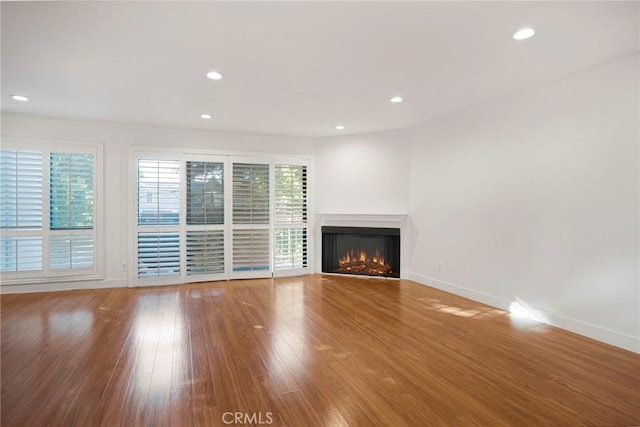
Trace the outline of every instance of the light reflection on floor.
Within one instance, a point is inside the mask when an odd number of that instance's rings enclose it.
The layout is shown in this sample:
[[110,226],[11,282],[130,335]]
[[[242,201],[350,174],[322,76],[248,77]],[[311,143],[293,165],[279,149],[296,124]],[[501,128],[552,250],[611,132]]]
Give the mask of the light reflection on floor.
[[191,298],[214,297],[220,297],[224,295],[224,290],[220,288],[210,288],[208,289],[203,289],[193,290],[189,291],[189,295]]
[[88,310],[77,310],[54,314],[49,317],[49,326],[50,340],[55,341],[70,338],[79,339],[89,332],[93,326],[93,312]]
[[135,399],[152,402],[163,399],[171,389],[173,360],[185,358],[185,349],[189,347],[184,335],[183,315],[180,296],[180,292],[168,292],[161,294],[143,295],[138,298],[134,325],[132,338],[134,355],[137,351],[136,363],[132,383],[134,387],[133,392]]
[[[91,299],[80,299],[80,306],[86,308],[67,310],[57,307],[52,314],[46,309],[39,313],[19,316],[19,321],[4,322],[2,329],[3,338],[12,343],[12,346],[28,348],[40,346],[43,340],[49,346],[53,348],[59,347],[64,348],[73,347],[74,343],[91,333],[94,326],[94,316]],[[57,305],[57,301],[52,299],[51,304]]]
[[491,318],[506,315],[505,311],[498,309],[485,306],[478,306],[470,308],[465,308],[444,304],[439,299],[431,298],[419,298],[418,300],[427,302],[427,307],[436,311],[460,317],[478,319]]
[[511,323],[515,328],[544,333],[548,331],[547,325],[550,323],[544,314],[539,311],[534,309],[519,298],[517,298],[510,304],[509,311],[509,316]]
[[305,342],[304,309],[304,287],[302,283],[296,282],[282,283],[274,287],[274,317],[270,335],[271,349],[268,363],[270,372],[277,378],[286,378],[291,375],[295,376],[303,372],[306,355]]

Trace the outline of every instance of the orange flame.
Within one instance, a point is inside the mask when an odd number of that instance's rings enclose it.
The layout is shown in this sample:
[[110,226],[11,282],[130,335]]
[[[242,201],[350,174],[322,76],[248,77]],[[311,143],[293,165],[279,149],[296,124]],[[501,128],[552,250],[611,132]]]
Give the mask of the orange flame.
[[371,263],[376,264],[383,267],[389,268],[386,261],[378,249],[371,255],[367,254],[365,250],[361,249],[352,249],[341,257],[338,261],[339,265],[343,266],[355,263]]

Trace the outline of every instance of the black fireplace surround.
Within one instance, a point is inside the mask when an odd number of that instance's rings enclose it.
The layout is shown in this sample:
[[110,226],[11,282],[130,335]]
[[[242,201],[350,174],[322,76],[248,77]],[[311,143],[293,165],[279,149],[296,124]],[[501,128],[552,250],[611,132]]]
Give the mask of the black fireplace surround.
[[400,228],[346,227],[322,226],[322,272],[400,278]]

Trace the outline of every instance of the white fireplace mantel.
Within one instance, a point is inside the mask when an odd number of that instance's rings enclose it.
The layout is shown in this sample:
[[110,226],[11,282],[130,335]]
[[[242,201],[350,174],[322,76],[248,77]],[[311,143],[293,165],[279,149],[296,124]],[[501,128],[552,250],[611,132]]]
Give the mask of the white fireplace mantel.
[[402,229],[406,224],[407,214],[351,214],[341,213],[337,214],[333,213],[319,213],[318,217],[320,225],[355,226],[378,227],[385,227],[398,228]]
[[400,278],[407,278],[409,275],[409,251],[408,218],[408,214],[362,214],[340,213],[317,213],[316,230],[315,235],[317,244],[315,253],[316,257],[315,265],[317,273],[321,273],[321,253],[322,237],[321,232],[322,226],[368,227],[393,228],[400,228],[401,250],[400,259]]

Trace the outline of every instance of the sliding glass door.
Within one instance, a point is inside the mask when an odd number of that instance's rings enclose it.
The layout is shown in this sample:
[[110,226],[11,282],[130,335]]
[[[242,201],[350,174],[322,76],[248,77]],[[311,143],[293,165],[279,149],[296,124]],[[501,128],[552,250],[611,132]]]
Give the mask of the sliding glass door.
[[131,279],[136,286],[171,284],[237,278],[257,278],[307,273],[308,266],[307,166],[295,161],[279,162],[268,158],[206,155],[149,155],[137,152],[134,156],[136,185],[135,210],[135,273]]

